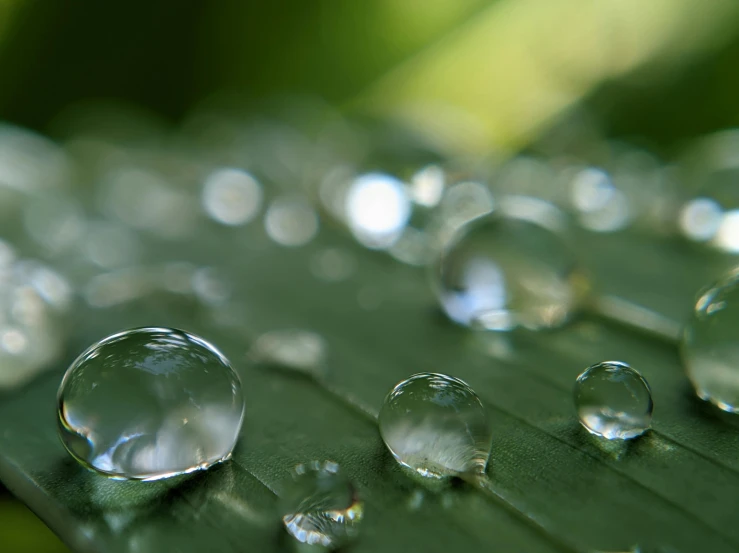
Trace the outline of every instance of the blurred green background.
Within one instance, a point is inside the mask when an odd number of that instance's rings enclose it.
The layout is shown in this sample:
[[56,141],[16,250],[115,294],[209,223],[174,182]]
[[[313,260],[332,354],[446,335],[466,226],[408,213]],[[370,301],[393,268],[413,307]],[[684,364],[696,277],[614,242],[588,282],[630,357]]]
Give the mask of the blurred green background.
[[[628,0],[591,2],[568,0],[380,0],[357,2],[283,0],[272,2],[71,2],[0,0],[0,119],[53,135],[56,116],[78,102],[95,98],[122,99],[176,123],[191,107],[218,92],[227,91],[247,105],[259,106],[263,99],[299,93],[320,98],[346,112],[367,112],[395,118],[416,128],[449,152],[479,154],[516,151],[537,140],[558,140],[571,121],[585,118],[607,137],[625,137],[666,156],[678,151],[691,137],[739,124],[739,4],[732,0]],[[60,551],[64,549],[27,509],[0,491],[0,542],[2,551]]]

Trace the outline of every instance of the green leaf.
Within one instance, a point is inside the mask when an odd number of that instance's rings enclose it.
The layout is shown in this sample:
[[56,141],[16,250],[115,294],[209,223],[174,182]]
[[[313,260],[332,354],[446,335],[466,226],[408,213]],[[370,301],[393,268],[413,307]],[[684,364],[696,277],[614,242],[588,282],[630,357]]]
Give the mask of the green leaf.
[[[242,375],[248,414],[233,460],[203,474],[151,483],[110,481],[78,466],[64,451],[55,433],[55,393],[64,366],[0,401],[0,479],[74,549],[82,551],[278,551],[290,542],[281,529],[274,501],[294,465],[315,459],[337,460],[356,483],[366,504],[365,522],[354,550],[367,552],[477,550],[507,551],[624,550],[635,544],[672,547],[678,550],[735,551],[739,545],[739,528],[732,521],[739,505],[739,447],[734,419],[719,416],[692,396],[674,346],[592,316],[584,316],[561,331],[507,336],[472,333],[451,325],[439,315],[422,271],[397,264],[382,255],[362,250],[341,233],[326,227],[311,245],[295,250],[269,245],[259,227],[246,231],[205,230],[198,251],[168,251],[172,259],[189,252],[189,258],[204,263],[218,261],[237,284],[231,303],[211,310],[183,297],[160,295],[104,311],[80,307],[72,332],[69,358],[91,342],[121,328],[149,324],[180,326],[198,333],[221,347]],[[441,371],[464,379],[485,399],[496,433],[488,475],[500,499],[495,500],[466,485],[434,493],[404,475],[381,443],[374,418],[387,391],[402,378],[419,371]],[[695,289],[732,260],[699,254],[676,242],[626,234],[608,236],[580,235],[580,247],[602,290],[636,300],[675,318],[690,308]],[[606,359],[620,359],[637,367],[652,384],[656,405],[653,431],[621,448],[607,447],[591,438],[576,421],[571,396],[573,380],[588,364]],[[251,366],[245,355],[250,343],[262,332],[291,326],[317,331],[329,342],[329,376],[323,384],[300,375]],[[311,256],[326,246],[349,249],[358,258],[358,273],[346,282],[327,284],[310,273]],[[381,302],[376,310],[361,309],[356,298],[360,290],[370,290]],[[255,250],[238,249],[244,239],[263,246]]]

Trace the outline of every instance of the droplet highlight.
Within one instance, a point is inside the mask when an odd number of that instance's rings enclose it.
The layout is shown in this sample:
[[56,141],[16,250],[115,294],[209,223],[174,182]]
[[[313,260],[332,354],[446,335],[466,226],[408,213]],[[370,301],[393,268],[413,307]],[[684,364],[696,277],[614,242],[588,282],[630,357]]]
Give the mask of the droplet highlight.
[[461,325],[497,331],[510,331],[520,327],[532,330],[557,327],[567,322],[583,303],[589,291],[589,282],[574,253],[560,236],[550,228],[523,218],[493,214],[473,221],[462,229],[445,249],[436,264],[432,275],[434,287],[442,309],[451,320]]
[[342,547],[356,538],[364,513],[363,506],[351,482],[341,471],[338,464],[329,461],[297,465],[294,471],[292,480],[287,485],[280,498],[282,521],[288,534],[299,542],[331,549]]
[[386,397],[379,415],[379,425],[382,438],[391,453],[400,464],[424,477],[439,478],[459,476],[470,474],[479,475],[485,473],[492,443],[492,433],[487,413],[481,401],[472,389],[462,380],[442,374],[421,373],[412,376],[396,385]]
[[734,270],[721,278],[702,292],[694,307],[693,313],[684,330],[681,345],[681,354],[687,375],[699,397],[728,412],[739,412],[739,335],[737,331],[739,323],[739,270]]
[[576,380],[574,392],[574,402],[580,422],[590,433],[611,440],[623,440],[635,438],[646,432],[651,424],[653,405],[651,391],[647,382],[638,371],[624,363],[616,361],[608,361],[595,364],[584,371]]
[[58,417],[60,438],[69,453],[85,467],[114,478],[122,479],[155,480],[207,468],[230,457],[238,437],[244,414],[244,399],[239,378],[225,357],[213,346],[195,335],[169,328],[139,328],[115,334],[91,346],[76,359],[65,374],[58,392]]

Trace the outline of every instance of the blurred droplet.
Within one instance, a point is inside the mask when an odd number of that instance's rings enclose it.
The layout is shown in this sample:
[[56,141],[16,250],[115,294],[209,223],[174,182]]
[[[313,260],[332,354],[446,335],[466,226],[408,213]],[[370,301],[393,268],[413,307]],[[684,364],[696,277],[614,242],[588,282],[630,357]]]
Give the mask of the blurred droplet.
[[24,224],[29,236],[46,251],[54,255],[66,252],[81,238],[85,225],[84,216],[81,208],[77,202],[66,196],[59,196],[45,195],[29,201],[24,208]]
[[357,177],[351,184],[346,198],[345,215],[350,228],[356,239],[366,247],[374,249],[384,249],[389,247],[398,239],[409,220],[411,212],[410,200],[403,182],[389,175],[380,173],[369,173]]
[[283,523],[287,533],[301,543],[335,549],[344,546],[357,537],[364,512],[363,505],[350,481],[344,476],[336,463],[328,461],[298,465],[295,469],[292,480],[286,484],[280,499]]
[[138,237],[134,231],[118,223],[105,221],[97,221],[87,225],[84,247],[84,254],[90,262],[102,268],[109,269],[133,264],[138,259],[140,246]]
[[298,329],[285,329],[268,332],[259,336],[249,351],[249,357],[253,362],[267,366],[274,366],[303,372],[317,378],[321,378],[325,376],[327,369],[327,344],[322,336],[314,332]]
[[356,259],[350,252],[336,248],[328,248],[318,252],[312,257],[311,264],[311,269],[316,278],[328,282],[338,282],[343,281],[351,277],[356,270]]
[[739,352],[737,334],[739,327],[739,271],[733,270],[704,290],[695,305],[693,313],[685,328],[681,345],[681,353],[687,374],[697,394],[701,399],[711,402],[724,411],[739,412]]
[[401,235],[393,245],[389,248],[389,252],[393,258],[403,263],[414,266],[426,266],[433,258],[435,252],[428,234],[410,226],[407,226]]
[[194,335],[170,328],[139,328],[112,335],[92,345],[77,358],[66,372],[58,392],[58,429],[61,440],[68,452],[85,467],[110,477],[120,479],[153,480],[204,469],[230,458],[240,430],[244,414],[244,400],[239,378],[226,359],[215,347]]
[[440,227],[436,234],[437,245],[443,245],[463,226],[473,220],[489,213],[493,210],[494,204],[493,198],[488,188],[479,182],[469,181],[455,184],[448,188],[441,201],[437,215]]
[[88,281],[83,290],[83,295],[89,306],[96,308],[106,308],[130,302],[148,295],[156,289],[156,284],[149,271],[141,267],[133,267],[96,275]]
[[629,204],[624,192],[615,187],[610,177],[605,171],[595,168],[586,168],[579,172],[572,183],[572,203],[578,212],[578,219],[583,227],[598,232],[612,232],[622,229],[629,223],[631,216],[629,208]]
[[724,251],[735,253],[739,251],[739,209],[732,209],[734,210],[725,211],[721,217],[719,226],[712,243],[719,248]]
[[574,392],[574,402],[580,422],[590,433],[611,440],[623,440],[638,437],[648,430],[651,424],[653,405],[650,387],[640,373],[625,363],[613,361],[596,363],[584,371],[577,379]]
[[72,303],[72,290],[66,280],[52,268],[36,260],[24,260],[14,261],[13,249],[0,241],[0,388],[11,388],[28,382],[42,370],[52,367],[54,361],[62,352],[66,332],[65,327]]
[[398,463],[424,477],[439,478],[471,474],[480,475],[485,472],[492,443],[492,432],[486,411],[479,398],[467,384],[460,380],[443,374],[421,373],[412,376],[396,385],[386,397],[379,415],[380,432],[383,440]]
[[62,149],[48,139],[25,129],[6,124],[0,124],[0,188],[7,187],[21,192],[46,191],[61,187],[69,180],[71,169],[69,161]]
[[445,174],[442,168],[437,165],[428,165],[417,172],[411,177],[410,188],[411,199],[417,204],[429,208],[435,207],[440,201],[444,192],[445,180]]
[[681,209],[679,222],[680,228],[685,236],[694,241],[705,242],[711,240],[717,233],[722,223],[723,211],[718,203],[709,198],[696,198],[686,203]]
[[195,222],[194,202],[183,192],[171,186],[161,175],[136,167],[122,167],[114,170],[106,176],[102,186],[100,201],[106,213],[135,228],[154,232],[166,238],[180,237],[188,233]]
[[492,330],[507,331],[522,327],[532,330],[555,327],[564,324],[581,305],[589,290],[588,281],[574,254],[562,237],[544,226],[526,219],[498,214],[476,220],[464,227],[445,249],[432,270],[433,283],[441,306],[449,318],[458,324]]
[[262,192],[260,184],[255,180],[253,176],[243,170],[231,168],[223,168],[215,171],[208,176],[205,182],[202,194],[202,201],[204,209],[211,218],[224,225],[242,225],[252,220],[258,213],[262,203]]
[[274,200],[270,205],[265,216],[265,229],[270,238],[282,246],[293,247],[303,246],[312,240],[318,231],[319,225],[318,217],[312,206],[300,198],[282,197]]
[[219,270],[213,267],[203,267],[196,270],[192,276],[192,288],[195,294],[203,303],[216,305],[221,304],[228,300],[231,295],[231,286],[223,273]]
[[169,262],[164,264],[160,269],[161,286],[164,290],[175,293],[184,294],[193,293],[193,286],[194,276],[198,268],[190,262]]

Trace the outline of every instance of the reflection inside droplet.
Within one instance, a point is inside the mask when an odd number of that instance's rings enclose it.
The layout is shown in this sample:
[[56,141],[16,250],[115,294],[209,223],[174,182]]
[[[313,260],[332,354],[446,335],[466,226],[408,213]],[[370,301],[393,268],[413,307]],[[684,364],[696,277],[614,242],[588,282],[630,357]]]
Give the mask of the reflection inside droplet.
[[739,343],[736,338],[736,330],[739,323],[739,271],[734,270],[722,277],[705,290],[697,301],[692,315],[685,328],[681,345],[681,353],[687,374],[698,396],[729,412],[739,412]]
[[222,168],[211,173],[206,179],[202,194],[202,201],[204,209],[211,218],[225,225],[242,225],[250,221],[257,215],[262,203],[262,192],[260,184],[248,173],[242,170],[233,168]]
[[266,213],[264,222],[266,231],[270,238],[280,245],[291,247],[296,247],[304,245],[311,241],[317,233],[319,226],[318,217],[313,207],[300,198],[283,197],[275,200],[271,203]]
[[411,213],[410,201],[403,183],[397,179],[389,175],[381,173],[369,173],[357,177],[351,184],[346,199],[345,213],[349,226],[357,240],[367,247],[375,249],[383,249],[389,247],[397,240],[408,221]]

